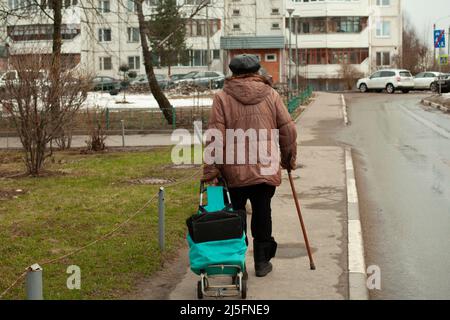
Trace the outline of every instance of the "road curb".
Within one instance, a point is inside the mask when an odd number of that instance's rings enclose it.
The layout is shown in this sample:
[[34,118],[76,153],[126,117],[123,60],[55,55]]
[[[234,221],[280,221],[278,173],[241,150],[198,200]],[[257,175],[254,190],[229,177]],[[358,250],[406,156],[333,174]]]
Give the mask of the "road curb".
[[348,233],[348,263],[349,285],[349,300],[369,300],[369,295],[366,282],[367,282],[367,277],[364,256],[364,246],[360,218],[358,198],[354,168],[352,157],[352,149],[348,147],[345,150],[346,182],[347,190]]
[[347,106],[344,95],[342,93],[341,95],[342,105],[344,120],[345,125],[348,126],[349,124],[348,111]]
[[449,108],[441,104],[437,103],[431,101],[426,99],[422,99],[422,104],[433,107],[444,112],[449,112]]

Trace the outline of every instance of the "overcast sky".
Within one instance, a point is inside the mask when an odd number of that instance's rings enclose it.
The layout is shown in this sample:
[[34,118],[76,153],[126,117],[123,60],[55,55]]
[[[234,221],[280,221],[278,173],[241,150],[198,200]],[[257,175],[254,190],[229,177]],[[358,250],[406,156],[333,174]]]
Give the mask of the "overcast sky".
[[437,28],[449,30],[450,24],[450,0],[403,0],[403,9],[409,17],[416,27],[419,36],[426,39],[432,45],[433,38],[432,29],[433,23],[441,18],[448,17],[444,19],[441,19],[437,25]]

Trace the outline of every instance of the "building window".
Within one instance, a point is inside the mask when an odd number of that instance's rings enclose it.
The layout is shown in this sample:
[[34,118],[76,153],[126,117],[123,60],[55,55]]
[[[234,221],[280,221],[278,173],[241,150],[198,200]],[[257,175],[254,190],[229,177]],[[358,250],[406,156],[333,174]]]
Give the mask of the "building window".
[[238,9],[233,9],[233,14],[232,12],[233,16],[239,16],[240,14],[240,10]]
[[390,52],[377,52],[376,55],[376,65],[379,66],[390,66],[391,64],[391,59]]
[[316,65],[333,64],[341,64],[345,63],[352,64],[360,64],[368,58],[369,52],[368,48],[328,48],[330,49],[322,48],[314,48],[312,49],[301,49],[299,52],[299,63],[302,65],[307,65],[312,64]]
[[390,6],[390,0],[377,0],[377,6]]
[[279,30],[280,28],[280,27],[279,23],[272,23],[272,29],[275,30]]
[[220,50],[216,49],[217,50],[213,50],[213,60],[220,60]]
[[209,32],[210,36],[214,35],[216,33],[220,30],[220,20],[218,19],[209,19],[208,21],[205,19],[194,19],[192,20],[187,20],[185,25],[186,27],[186,36],[189,37],[205,36],[207,35],[206,31],[206,26],[209,25]]
[[109,13],[110,11],[110,0],[99,0],[98,3],[98,10],[102,13]]
[[[174,65],[194,67],[207,66],[207,50],[187,50],[179,55],[178,57],[178,61],[179,62],[175,61]],[[210,57],[212,56],[214,60],[216,60],[220,59],[220,50],[211,50],[210,53]]]
[[376,25],[376,36],[379,37],[390,37],[391,33],[391,25],[390,21],[378,21]]
[[277,8],[272,8],[272,10],[271,14],[274,15],[279,15],[280,13],[279,9]]
[[130,12],[136,13],[137,11],[137,5],[135,1],[133,0],[128,0],[127,3],[127,11]]
[[139,70],[140,68],[140,56],[131,56],[129,57],[128,58],[128,66],[130,70]]
[[240,24],[233,24],[233,30],[237,31],[240,30]]
[[265,61],[268,62],[276,62],[277,60],[277,55],[275,54],[266,54],[265,57]]
[[[302,34],[308,34],[312,33],[316,34],[335,33],[360,33],[367,27],[368,23],[368,17],[350,16],[343,16],[341,17],[323,17],[305,18],[301,18],[296,22],[292,20],[292,27],[298,26],[296,32]],[[290,22],[288,17],[286,20],[286,27],[289,29]]]
[[100,66],[100,70],[112,70],[112,58],[110,57],[101,57],[99,58]]
[[111,29],[108,29],[102,28],[98,30],[98,38],[100,42],[110,42],[112,39],[111,33]]
[[147,6],[156,6],[158,5],[160,0],[147,0],[145,1]]
[[128,38],[128,42],[139,42],[140,40],[140,33],[139,28],[133,27],[129,27],[127,28]]
[[184,0],[184,4],[189,5],[197,5],[201,4],[204,0]]

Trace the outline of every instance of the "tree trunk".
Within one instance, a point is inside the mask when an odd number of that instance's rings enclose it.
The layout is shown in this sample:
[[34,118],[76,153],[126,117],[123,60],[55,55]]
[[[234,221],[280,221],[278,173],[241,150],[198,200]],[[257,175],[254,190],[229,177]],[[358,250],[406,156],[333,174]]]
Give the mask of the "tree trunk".
[[143,0],[136,0],[137,13],[138,17],[140,36],[146,74],[149,82],[150,89],[160,108],[165,118],[169,124],[172,124],[173,118],[173,108],[167,98],[162,91],[157,81],[154,73],[152,57],[152,53],[150,50],[147,39],[146,25],[142,6]]

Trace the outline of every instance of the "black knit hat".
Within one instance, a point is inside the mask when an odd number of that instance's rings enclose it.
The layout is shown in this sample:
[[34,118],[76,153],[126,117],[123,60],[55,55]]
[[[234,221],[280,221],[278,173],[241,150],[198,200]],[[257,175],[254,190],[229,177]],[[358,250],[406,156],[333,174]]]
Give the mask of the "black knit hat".
[[230,70],[236,75],[254,73],[258,72],[261,67],[260,62],[259,64],[259,59],[256,55],[246,54],[241,54],[243,55],[238,55],[234,57],[231,61],[229,65]]

